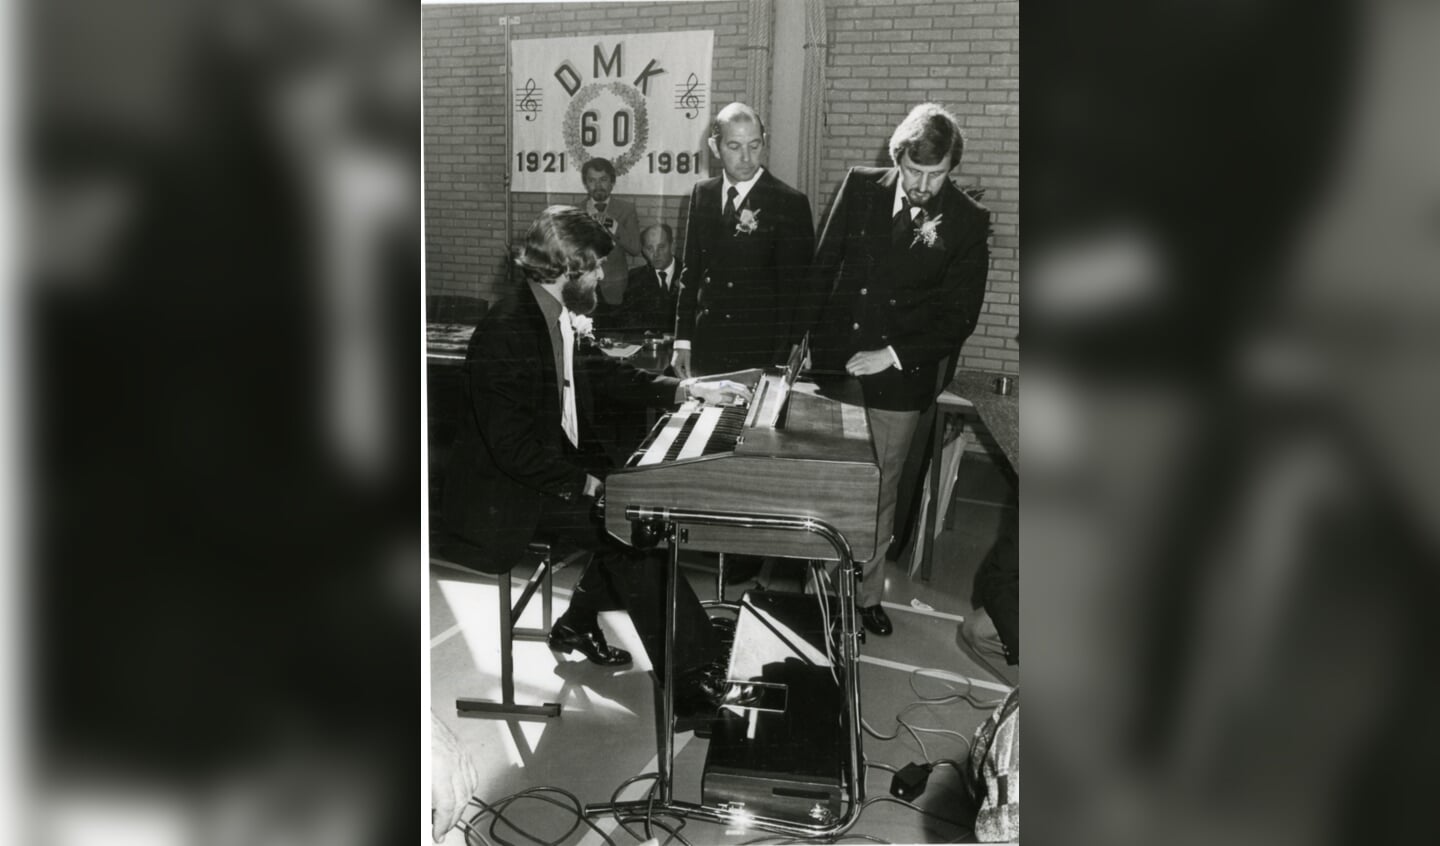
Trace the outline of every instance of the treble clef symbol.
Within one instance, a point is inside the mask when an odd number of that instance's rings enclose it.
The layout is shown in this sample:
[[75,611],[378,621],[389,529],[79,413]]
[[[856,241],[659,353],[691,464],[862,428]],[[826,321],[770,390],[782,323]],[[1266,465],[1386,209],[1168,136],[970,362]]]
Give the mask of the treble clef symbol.
[[700,106],[700,99],[694,93],[699,84],[699,79],[695,73],[691,73],[686,81],[688,86],[686,90],[680,98],[682,107],[688,110],[686,114],[687,119],[693,119],[696,115]]
[[534,113],[539,111],[539,101],[533,96],[537,90],[537,85],[534,79],[532,78],[528,80],[517,107],[518,111],[526,113],[525,120],[533,122],[536,118]]

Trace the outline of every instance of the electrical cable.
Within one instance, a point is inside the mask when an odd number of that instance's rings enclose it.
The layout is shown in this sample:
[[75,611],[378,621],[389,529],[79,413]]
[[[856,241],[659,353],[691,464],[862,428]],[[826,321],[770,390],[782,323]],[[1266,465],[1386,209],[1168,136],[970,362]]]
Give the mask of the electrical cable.
[[885,803],[899,804],[915,811],[927,817],[943,822],[959,829],[963,832],[973,831],[973,826],[958,822],[930,811],[912,803],[889,795],[879,795],[866,800],[861,804],[861,811],[874,804]]
[[[568,807],[557,801],[541,795],[527,796],[529,790],[503,800],[492,807],[497,809],[489,827],[489,835],[502,846],[516,846],[513,842],[504,837],[496,830],[498,824],[503,823],[524,838],[540,846],[554,846],[567,840],[579,826],[579,817],[564,834],[553,840],[545,840],[520,827],[503,814],[503,810],[510,804],[522,798],[532,798],[562,807]],[[549,788],[537,788],[542,791]]]
[[480,841],[483,846],[493,846],[490,842],[478,828],[471,826],[466,820],[458,820],[456,824],[461,830],[468,845],[472,842],[472,836]]
[[[674,840],[678,840],[685,846],[692,846],[688,840],[678,833],[684,827],[686,820],[673,812],[661,812],[658,816],[675,816],[680,820],[680,824],[674,828],[668,823],[655,819],[646,820],[647,826],[652,825],[666,832],[668,836],[662,845],[667,844]],[[640,817],[628,817],[623,819],[616,818],[623,826],[625,822],[633,822],[645,819]],[[626,827],[627,833],[629,833],[628,827]],[[644,838],[648,840],[654,838]]]
[[978,700],[973,693],[973,680],[963,677],[965,683],[965,692],[948,694],[937,697],[929,697],[922,693],[915,685],[916,678],[925,678],[947,683],[954,684],[955,680],[943,676],[925,675],[929,673],[941,673],[946,671],[932,668],[915,668],[909,675],[909,683],[913,692],[923,701],[940,704],[945,704],[957,697],[965,700],[978,709],[988,711],[1000,706],[1005,701],[1004,697],[992,700]]
[[789,846],[789,844],[838,844],[850,839],[858,839],[869,843],[888,844],[892,842],[870,835],[859,833],[850,832],[833,837],[824,837],[796,839],[773,836],[763,837],[741,842],[738,846]]
[[653,838],[650,829],[650,820],[652,816],[653,800],[659,777],[659,773],[643,773],[625,780],[615,788],[610,797],[610,802],[612,806],[618,803],[620,793],[631,784],[648,779],[653,781],[646,794],[647,804],[647,813],[642,819],[646,825],[644,837],[637,836],[630,828],[628,822],[636,821],[635,817],[621,818],[618,812],[613,815],[617,822],[625,829],[626,833],[642,842]]
[[951,735],[963,744],[968,755],[970,740],[966,734],[950,729],[913,726],[904,719],[906,715],[917,708],[927,705],[949,705],[963,701],[982,711],[992,710],[1004,702],[1004,698],[997,700],[980,700],[972,693],[973,683],[968,679],[964,679],[963,691],[934,696],[921,691],[915,683],[919,677],[938,681],[954,686],[954,679],[927,674],[945,672],[937,669],[917,668],[910,672],[908,680],[913,693],[919,698],[902,709],[895,715],[895,723],[899,727],[895,733],[887,735],[881,733],[862,718],[862,726],[869,735],[877,740],[888,741],[897,739],[902,729],[914,740],[926,763],[931,764],[929,752],[919,733],[943,734]]
[[834,652],[833,643],[835,635],[832,628],[829,605],[829,598],[830,586],[828,573],[823,563],[811,562],[812,577],[817,583],[816,595],[819,606],[821,617],[822,629],[825,633],[824,640],[826,654],[832,677],[838,687],[840,683],[837,671],[838,661]]
[[[643,780],[651,780],[652,784],[646,795],[647,808],[644,815],[631,814],[623,816],[617,810],[612,816],[616,821],[629,835],[641,842],[655,838],[651,826],[660,828],[667,833],[667,845],[673,838],[685,846],[691,846],[688,840],[679,833],[688,824],[688,819],[676,812],[663,810],[657,813],[654,809],[655,794],[660,774],[651,772],[638,775],[627,779],[617,786],[611,795],[610,803],[615,806],[619,801],[619,795],[626,787]],[[640,822],[644,824],[644,837],[638,835],[630,828],[630,824]],[[655,819],[658,817],[674,817],[679,821],[677,826],[673,827],[669,824]]]
[[918,726],[908,726],[912,732],[922,732],[932,734],[938,734],[951,735],[967,745],[969,745],[969,739],[964,733],[950,729],[922,727]]
[[[584,824],[600,836],[607,846],[618,846],[613,839],[584,814],[583,804],[577,796],[560,788],[541,786],[521,791],[491,804],[476,796],[471,796],[466,804],[478,804],[482,810],[467,821],[464,829],[468,841],[471,834],[479,838],[484,846],[493,846],[478,828],[478,824],[487,816],[493,817],[489,829],[489,836],[501,846],[517,846],[498,832],[495,827],[502,823],[527,840],[540,846],[559,846]],[[558,839],[547,840],[523,829],[505,815],[505,811],[514,803],[524,799],[539,801],[565,809],[574,815],[575,821]],[[557,794],[564,797],[569,802],[562,802],[546,794]]]
[[952,759],[942,759],[932,763],[932,768],[947,765],[953,768],[957,774],[964,775],[966,768],[966,764]]

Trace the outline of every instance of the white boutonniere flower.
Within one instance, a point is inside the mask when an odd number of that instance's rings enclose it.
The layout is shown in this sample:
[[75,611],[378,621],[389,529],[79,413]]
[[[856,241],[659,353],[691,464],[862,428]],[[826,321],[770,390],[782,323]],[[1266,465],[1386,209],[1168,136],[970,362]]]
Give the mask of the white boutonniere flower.
[[594,342],[594,329],[593,320],[588,316],[571,312],[571,322],[576,338],[582,341]]
[[750,234],[756,231],[758,227],[758,217],[760,210],[756,209],[744,208],[739,211],[738,220],[735,231],[735,235]]
[[922,243],[928,248],[944,248],[943,240],[938,236],[938,225],[942,222],[943,215],[936,215],[935,217],[924,221],[918,228],[910,246],[912,247]]

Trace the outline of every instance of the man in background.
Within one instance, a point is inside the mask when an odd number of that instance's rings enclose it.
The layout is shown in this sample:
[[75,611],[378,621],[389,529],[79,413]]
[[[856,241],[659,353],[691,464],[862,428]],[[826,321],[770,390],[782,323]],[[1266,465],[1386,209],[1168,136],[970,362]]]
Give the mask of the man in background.
[[[928,103],[915,107],[893,132],[889,145],[894,168],[855,167],[847,174],[825,223],[815,261],[813,313],[817,312],[812,347],[817,368],[843,369],[860,380],[881,474],[878,532],[882,539],[892,535],[900,477],[919,418],[952,378],[956,356],[978,321],[987,278],[989,213],[952,184],[948,176],[961,157],[964,140],[956,118],[937,104]],[[862,623],[870,633],[885,636],[894,630],[883,606],[885,543],[881,542],[873,559],[862,564],[863,580],[857,597]]]
[[673,230],[668,224],[660,223],[646,228],[641,234],[641,250],[647,264],[630,271],[624,304],[616,311],[613,321],[617,328],[670,332],[674,327],[677,300],[679,268],[674,258],[673,245]]
[[732,102],[716,114],[708,141],[710,153],[722,163],[723,175],[698,182],[692,190],[678,303],[672,366],[683,377],[774,365],[785,361],[792,343],[798,339],[793,325],[813,252],[814,228],[809,201],[803,194],[780,181],[763,166],[768,141],[762,120],[750,106]]
[[637,255],[640,251],[638,219],[633,204],[612,195],[618,177],[614,167],[608,159],[597,157],[585,162],[580,170],[586,194],[582,207],[587,214],[602,225],[611,236],[617,248],[611,251],[603,263],[604,273],[599,289],[601,305],[608,307],[618,306],[623,302],[627,285],[629,266],[628,257]]

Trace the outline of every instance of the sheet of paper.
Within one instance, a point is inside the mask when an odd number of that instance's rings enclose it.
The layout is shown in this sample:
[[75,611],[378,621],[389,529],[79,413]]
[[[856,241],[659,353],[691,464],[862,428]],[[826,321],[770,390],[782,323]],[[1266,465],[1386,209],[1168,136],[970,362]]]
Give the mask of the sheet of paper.
[[625,343],[616,345],[611,347],[599,347],[605,354],[612,357],[622,359],[627,358],[633,355],[641,349],[641,345]]

